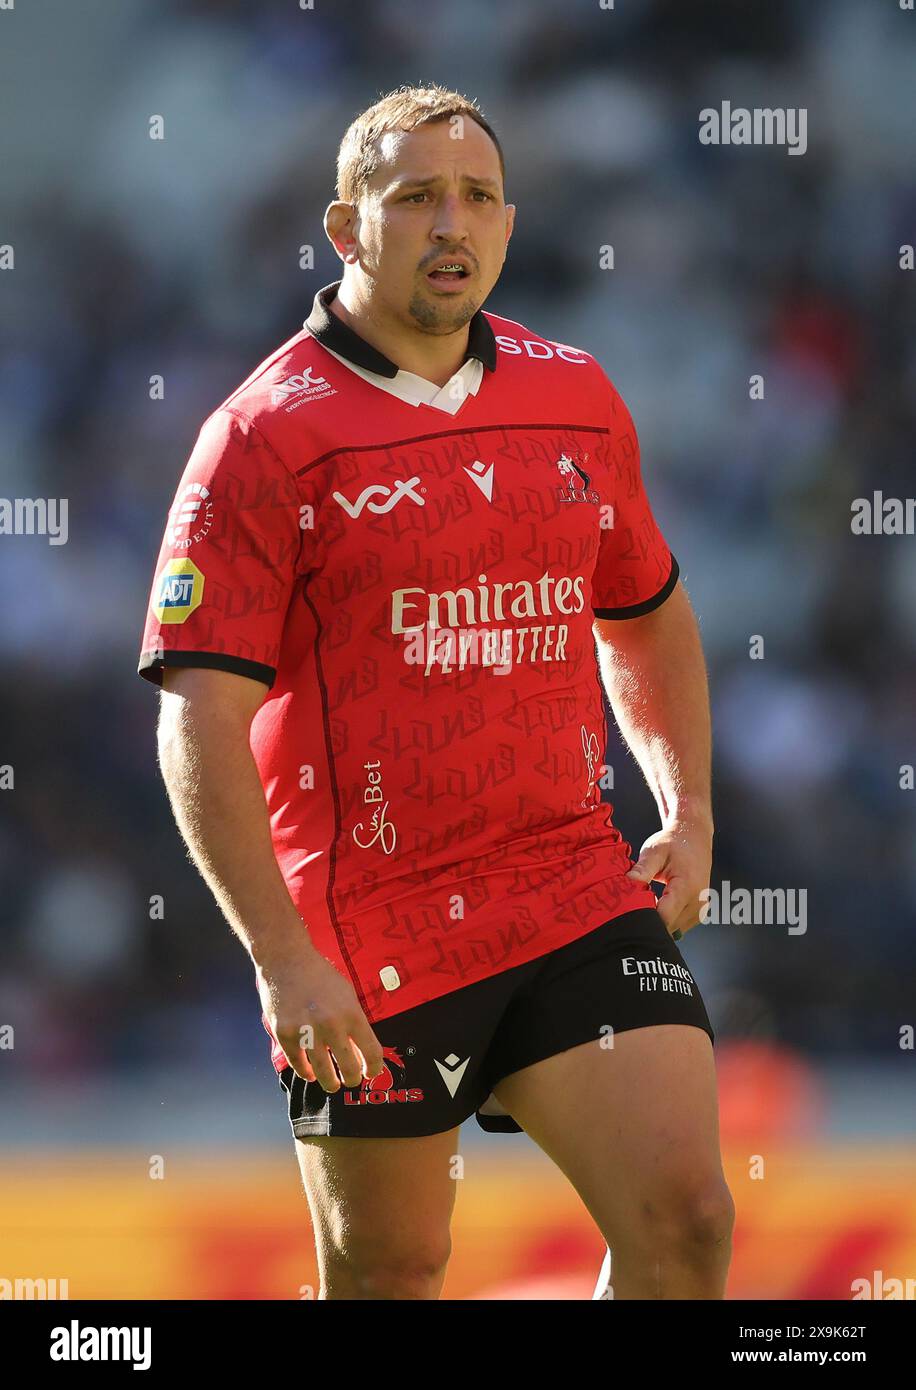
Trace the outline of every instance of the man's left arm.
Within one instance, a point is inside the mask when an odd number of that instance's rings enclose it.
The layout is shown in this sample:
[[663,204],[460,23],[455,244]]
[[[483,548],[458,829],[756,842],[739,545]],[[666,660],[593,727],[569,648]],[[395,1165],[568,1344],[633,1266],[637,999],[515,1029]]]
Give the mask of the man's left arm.
[[712,857],[713,823],[711,800],[711,723],[707,674],[696,617],[680,580],[668,598],[654,611],[632,619],[594,620],[600,674],[619,730],[640,765],[658,806],[663,828],[648,837],[628,878],[666,884],[657,908],[670,933],[684,933],[698,923],[701,907],[699,894],[709,886]]

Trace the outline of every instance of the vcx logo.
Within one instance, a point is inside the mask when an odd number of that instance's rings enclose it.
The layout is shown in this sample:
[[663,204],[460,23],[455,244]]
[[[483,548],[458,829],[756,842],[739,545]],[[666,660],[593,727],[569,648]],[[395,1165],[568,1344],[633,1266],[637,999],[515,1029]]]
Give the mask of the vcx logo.
[[[365,508],[374,513],[381,514],[389,512],[403,497],[408,497],[419,506],[425,506],[425,500],[415,489],[420,483],[419,475],[405,481],[395,481],[394,490],[382,485],[373,485],[366,488],[361,492],[355,503],[351,502],[339,492],[335,492],[331,495],[352,518],[357,518]],[[369,500],[376,496],[382,496],[387,499],[383,504]]]

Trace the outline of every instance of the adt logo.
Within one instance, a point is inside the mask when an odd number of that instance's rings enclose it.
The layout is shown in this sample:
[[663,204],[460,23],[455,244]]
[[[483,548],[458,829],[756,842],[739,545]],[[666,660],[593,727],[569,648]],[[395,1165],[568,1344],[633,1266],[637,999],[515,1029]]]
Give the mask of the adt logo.
[[157,578],[153,609],[162,624],[177,624],[185,622],[190,615],[201,603],[205,579],[204,575],[192,561],[185,559],[171,559]]
[[162,607],[188,607],[192,599],[194,578],[191,574],[165,576],[162,583],[159,602]]

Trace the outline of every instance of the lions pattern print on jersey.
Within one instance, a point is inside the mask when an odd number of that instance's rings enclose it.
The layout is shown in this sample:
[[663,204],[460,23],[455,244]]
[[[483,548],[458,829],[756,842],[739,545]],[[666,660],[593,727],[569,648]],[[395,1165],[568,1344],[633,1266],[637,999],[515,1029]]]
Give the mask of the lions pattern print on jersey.
[[263,682],[266,695],[251,724],[250,743],[264,790],[276,857],[293,902],[317,946],[348,976],[370,1021],[377,1021],[549,952],[631,909],[655,905],[653,891],[624,877],[633,860],[601,794],[607,730],[592,627],[595,616],[625,620],[653,610],[674,590],[679,569],[652,515],[642,482],[637,436],[629,412],[595,358],[481,310],[469,326],[468,357],[483,363],[479,388],[453,413],[399,399],[338,359],[393,379],[399,370],[329,310],[338,282],[319,291],[307,323],[206,419],[178,485],[159,554],[142,645],[140,673],[160,685],[164,665],[214,667]]

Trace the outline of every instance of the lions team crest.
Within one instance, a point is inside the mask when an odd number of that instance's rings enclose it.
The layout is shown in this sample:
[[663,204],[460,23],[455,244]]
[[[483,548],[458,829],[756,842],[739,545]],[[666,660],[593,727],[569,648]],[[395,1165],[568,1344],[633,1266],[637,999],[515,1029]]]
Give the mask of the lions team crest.
[[590,487],[590,476],[582,466],[588,459],[588,454],[578,455],[574,458],[564,452],[556,462],[556,467],[562,481],[557,487],[558,496],[562,502],[586,502],[597,506],[600,501],[598,493]]

